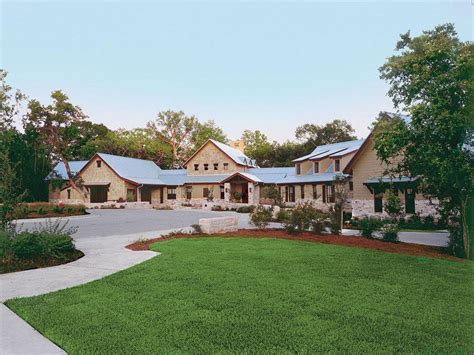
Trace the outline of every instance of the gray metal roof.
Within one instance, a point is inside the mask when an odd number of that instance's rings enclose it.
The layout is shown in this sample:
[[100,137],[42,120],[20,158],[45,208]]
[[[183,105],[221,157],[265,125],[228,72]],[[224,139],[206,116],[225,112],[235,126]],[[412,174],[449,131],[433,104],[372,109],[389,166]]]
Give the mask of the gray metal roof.
[[364,180],[364,184],[369,184],[390,183],[403,183],[416,181],[419,177],[410,178],[412,177],[402,176],[393,177],[387,176],[382,176],[380,177],[371,177],[365,181]]
[[102,153],[98,153],[97,155],[110,166],[117,174],[126,179],[138,182],[139,183],[138,179],[147,179],[151,181],[158,178],[161,170],[153,161],[133,158],[125,157],[114,155]]
[[242,152],[240,150],[236,149],[218,141],[211,139],[209,140],[213,143],[226,154],[236,163],[250,167],[257,167],[256,161],[252,159],[247,156]]
[[[69,179],[66,170],[65,166],[63,162],[59,162],[48,175],[45,179],[46,180],[58,179],[67,180]],[[81,170],[86,164],[89,161],[69,161],[69,165],[72,173],[75,174]]]
[[293,162],[299,162],[304,161],[310,159],[318,159],[330,157],[335,157],[351,153],[357,151],[363,143],[363,139],[355,140],[330,144],[322,145],[318,146],[309,154],[293,160]]
[[274,168],[255,168],[247,169],[247,172],[257,177],[265,183],[270,184],[275,184],[284,178],[289,175],[294,175],[295,169],[294,167],[276,167]]

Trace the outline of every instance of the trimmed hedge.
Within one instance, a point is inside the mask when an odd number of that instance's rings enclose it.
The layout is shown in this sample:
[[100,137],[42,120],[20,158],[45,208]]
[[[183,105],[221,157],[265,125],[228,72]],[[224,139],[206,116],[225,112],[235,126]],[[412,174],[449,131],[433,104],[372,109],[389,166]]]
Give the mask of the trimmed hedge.
[[16,219],[31,218],[44,217],[65,216],[78,215],[82,215],[86,214],[86,209],[84,205],[55,204],[43,202],[36,202],[34,203],[26,203],[18,205],[18,206],[14,212],[13,218]]

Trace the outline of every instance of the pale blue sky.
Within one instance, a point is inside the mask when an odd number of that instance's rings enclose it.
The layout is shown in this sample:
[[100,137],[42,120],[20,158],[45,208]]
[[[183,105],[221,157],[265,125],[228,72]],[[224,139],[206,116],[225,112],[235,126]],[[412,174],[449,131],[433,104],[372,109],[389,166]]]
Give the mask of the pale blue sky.
[[112,128],[142,126],[162,109],[182,110],[203,120],[214,119],[226,132],[230,138],[238,138],[244,129],[261,129],[273,140],[293,139],[296,126],[308,122],[321,124],[336,118],[344,118],[354,125],[358,136],[365,136],[369,124],[380,110],[393,110],[391,102],[385,95],[388,87],[378,77],[378,67],[393,53],[399,34],[411,30],[414,35],[444,22],[453,22],[462,40],[473,40],[473,7],[470,0],[454,2],[267,2],[140,2],[134,1],[58,2],[1,2],[1,46],[0,66],[9,72],[9,83],[32,97],[47,103],[50,91],[60,88],[96,122],[101,122]]

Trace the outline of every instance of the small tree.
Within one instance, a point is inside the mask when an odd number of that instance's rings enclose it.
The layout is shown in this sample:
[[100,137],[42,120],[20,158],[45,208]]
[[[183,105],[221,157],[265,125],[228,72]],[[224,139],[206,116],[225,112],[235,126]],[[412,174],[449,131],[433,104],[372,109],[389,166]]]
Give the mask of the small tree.
[[343,223],[343,216],[344,206],[347,200],[347,182],[345,176],[341,174],[337,174],[335,178],[334,184],[335,188],[335,201],[333,213],[332,224],[331,228],[333,233],[339,235],[341,234]]
[[386,194],[386,200],[384,206],[385,211],[387,212],[392,219],[397,219],[400,215],[402,211],[402,209],[401,202],[399,197],[394,191],[392,187],[391,187]]
[[283,204],[283,200],[279,189],[277,185],[273,185],[269,185],[264,187],[262,192],[263,192],[264,199],[265,198],[271,200],[271,204],[273,208],[273,206],[277,206],[281,207]]
[[82,112],[81,108],[72,104],[67,96],[60,91],[54,91],[51,95],[53,103],[44,107],[38,100],[31,100],[28,105],[28,112],[24,120],[24,125],[35,128],[41,135],[46,144],[50,146],[54,158],[62,161],[65,167],[71,187],[73,188],[85,197],[87,195],[81,183],[71,170],[67,156],[70,146],[73,142],[70,141],[68,133],[72,126],[84,120],[87,116]]
[[0,226],[3,230],[11,228],[11,222],[14,217],[14,213],[18,205],[24,197],[26,193],[19,193],[15,179],[16,176],[15,169],[9,160],[8,151],[0,151],[0,177],[1,175],[0,184]]
[[250,223],[254,225],[259,229],[265,229],[271,221],[272,219],[272,210],[264,207],[264,206],[259,205],[251,212],[250,217]]

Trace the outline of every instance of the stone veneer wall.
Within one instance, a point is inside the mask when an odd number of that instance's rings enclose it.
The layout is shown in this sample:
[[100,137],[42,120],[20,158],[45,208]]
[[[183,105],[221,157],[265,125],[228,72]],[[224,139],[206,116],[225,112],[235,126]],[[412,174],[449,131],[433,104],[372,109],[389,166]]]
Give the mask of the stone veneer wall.
[[[381,213],[374,213],[374,200],[351,200],[352,208],[352,217],[388,217],[388,215],[385,211]],[[415,202],[415,213],[423,217],[429,216],[438,217],[439,215],[438,210],[437,212],[438,201],[436,200],[431,201],[426,199],[416,199]]]

